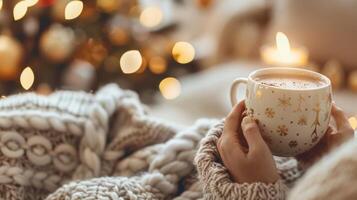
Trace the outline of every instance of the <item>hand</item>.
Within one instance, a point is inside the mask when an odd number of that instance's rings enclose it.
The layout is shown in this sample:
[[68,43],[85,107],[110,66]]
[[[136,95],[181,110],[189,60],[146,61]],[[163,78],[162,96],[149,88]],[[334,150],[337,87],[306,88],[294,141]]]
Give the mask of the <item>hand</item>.
[[323,156],[347,140],[353,137],[354,132],[342,110],[333,103],[331,114],[335,122],[336,126],[334,126],[330,123],[329,127],[324,136],[317,145],[307,152],[297,156],[297,159],[300,161],[304,168],[306,168],[312,165],[317,161]]
[[[280,179],[270,150],[261,136],[257,123],[251,118],[247,116],[243,118],[243,112],[245,109],[244,101],[236,105],[226,119],[223,132],[217,143],[217,147],[223,163],[228,170],[235,182],[240,183],[251,183],[256,182],[273,183]],[[247,145],[244,145],[243,138],[244,137]]]

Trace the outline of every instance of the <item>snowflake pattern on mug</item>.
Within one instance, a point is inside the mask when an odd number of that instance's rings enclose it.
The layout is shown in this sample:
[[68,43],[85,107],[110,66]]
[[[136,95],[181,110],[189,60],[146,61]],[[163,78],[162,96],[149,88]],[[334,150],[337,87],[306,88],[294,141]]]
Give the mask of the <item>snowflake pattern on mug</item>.
[[273,108],[268,107],[268,108],[265,109],[265,115],[269,118],[274,118],[275,113],[273,109]]
[[291,106],[291,97],[286,97],[284,94],[283,97],[279,98],[278,97],[279,103],[278,105],[282,107],[283,107],[283,109],[287,108],[287,107]]
[[279,125],[277,129],[277,133],[278,132],[280,136],[284,136],[288,135],[288,127],[287,129],[286,125]]
[[294,112],[302,112],[302,108],[301,107],[303,102],[305,102],[305,98],[300,94],[298,99],[298,103],[296,111],[295,109]]
[[306,118],[305,116],[301,116],[299,119],[297,124],[301,126],[307,125]]
[[331,103],[332,101],[332,93],[329,93],[327,99],[328,103]]

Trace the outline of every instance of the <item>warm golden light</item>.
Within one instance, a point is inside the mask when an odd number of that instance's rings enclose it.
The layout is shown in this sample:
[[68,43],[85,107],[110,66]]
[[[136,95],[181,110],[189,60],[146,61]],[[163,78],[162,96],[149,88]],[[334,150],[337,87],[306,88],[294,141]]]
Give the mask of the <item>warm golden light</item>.
[[27,3],[27,7],[29,7],[33,6],[38,3],[39,0],[23,0]]
[[184,64],[191,62],[194,58],[195,54],[195,50],[194,48],[189,42],[176,42],[172,50],[172,54],[174,59],[179,63]]
[[163,16],[162,10],[159,7],[153,6],[149,7],[148,7],[143,10],[140,15],[140,21],[142,25],[151,28],[157,26],[161,23]]
[[3,4],[3,0],[0,0],[0,11],[2,8]]
[[157,56],[155,57],[153,57],[150,59],[149,66],[150,71],[155,74],[161,74],[165,72],[167,68],[167,64],[166,60],[161,57]]
[[123,72],[123,73],[127,74],[134,73],[139,70],[142,64],[142,57],[139,51],[137,50],[131,50],[126,52],[121,56],[120,61],[120,66]]
[[67,20],[71,20],[77,18],[81,13],[83,9],[83,2],[79,0],[73,0],[75,1],[71,1],[66,5],[65,10],[65,19]]
[[290,52],[290,45],[289,41],[287,37],[284,33],[280,32],[279,31],[276,35],[276,43],[278,51],[282,54],[289,54]]
[[14,7],[13,12],[13,14],[14,20],[16,21],[21,19],[26,15],[28,6],[27,7],[27,2],[23,1],[18,2]]
[[123,2],[120,0],[97,0],[97,6],[103,10],[109,13],[113,12],[119,9],[119,8]]
[[159,87],[160,91],[163,97],[167,99],[174,99],[178,97],[180,95],[181,91],[181,85],[179,81],[175,78],[171,77],[169,77],[164,79],[160,82]]
[[264,62],[267,64],[274,66],[286,66],[290,67],[305,66],[308,62],[308,52],[306,48],[302,47],[291,47],[290,44],[288,37],[283,33],[281,32],[277,32],[275,39],[276,40],[276,44],[275,46],[271,45],[266,45],[262,46],[261,51],[261,56]]
[[351,126],[355,131],[357,127],[357,118],[355,117],[350,117],[348,120]]
[[26,67],[22,72],[20,76],[20,82],[22,87],[26,90],[30,89],[34,82],[34,74],[31,68],[30,67]]

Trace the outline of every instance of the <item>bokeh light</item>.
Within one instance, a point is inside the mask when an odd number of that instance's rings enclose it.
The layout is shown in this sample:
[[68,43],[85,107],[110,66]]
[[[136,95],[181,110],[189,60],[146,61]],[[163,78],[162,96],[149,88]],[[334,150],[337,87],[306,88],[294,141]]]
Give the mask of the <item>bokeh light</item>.
[[165,72],[167,68],[167,63],[165,59],[161,57],[157,56],[150,58],[149,67],[150,71],[155,74],[161,74]]
[[120,61],[120,66],[123,72],[123,73],[127,74],[134,73],[139,70],[142,64],[142,57],[139,51],[137,50],[131,50],[126,52],[121,56]]
[[83,2],[79,0],[69,1],[65,8],[65,19],[67,20],[71,20],[76,18],[82,13],[83,7]]
[[176,78],[172,77],[167,77],[160,82],[159,87],[160,91],[162,95],[165,99],[174,99],[178,97],[180,95],[181,91],[181,85],[179,81]]
[[24,0],[27,4],[28,8],[29,7],[33,6],[39,2],[39,0]]
[[97,0],[97,6],[103,10],[104,11],[108,13],[114,12],[114,11],[118,10],[122,3],[122,1],[120,0]]
[[3,0],[0,0],[0,11],[2,8],[3,4]]
[[30,89],[34,82],[34,74],[31,68],[30,67],[26,67],[22,72],[20,76],[20,82],[22,87],[26,90]]
[[163,18],[163,14],[162,10],[158,7],[154,6],[151,6],[146,8],[141,12],[140,17],[140,21],[143,26],[151,28],[159,25],[161,22]]
[[15,21],[22,19],[25,15],[26,15],[28,6],[27,2],[23,1],[19,1],[14,7],[13,12],[13,16]]
[[146,59],[144,58],[146,57],[142,57],[142,63],[140,67],[135,73],[140,73],[138,74],[143,73],[144,73],[147,67],[147,63],[148,64]]
[[181,41],[180,42],[176,42],[172,50],[172,55],[175,60],[179,63],[184,64],[186,64],[190,62],[194,59],[195,55],[195,50],[193,46],[190,43]]

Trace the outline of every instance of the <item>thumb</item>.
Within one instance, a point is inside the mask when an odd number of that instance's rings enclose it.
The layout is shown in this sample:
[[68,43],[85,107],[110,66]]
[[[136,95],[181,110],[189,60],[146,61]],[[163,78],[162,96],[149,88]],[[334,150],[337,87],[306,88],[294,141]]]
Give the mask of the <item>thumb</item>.
[[249,151],[263,148],[267,148],[267,146],[264,140],[261,135],[259,128],[255,120],[248,116],[247,116],[245,117],[244,117],[241,124],[244,136],[247,142],[249,147]]

